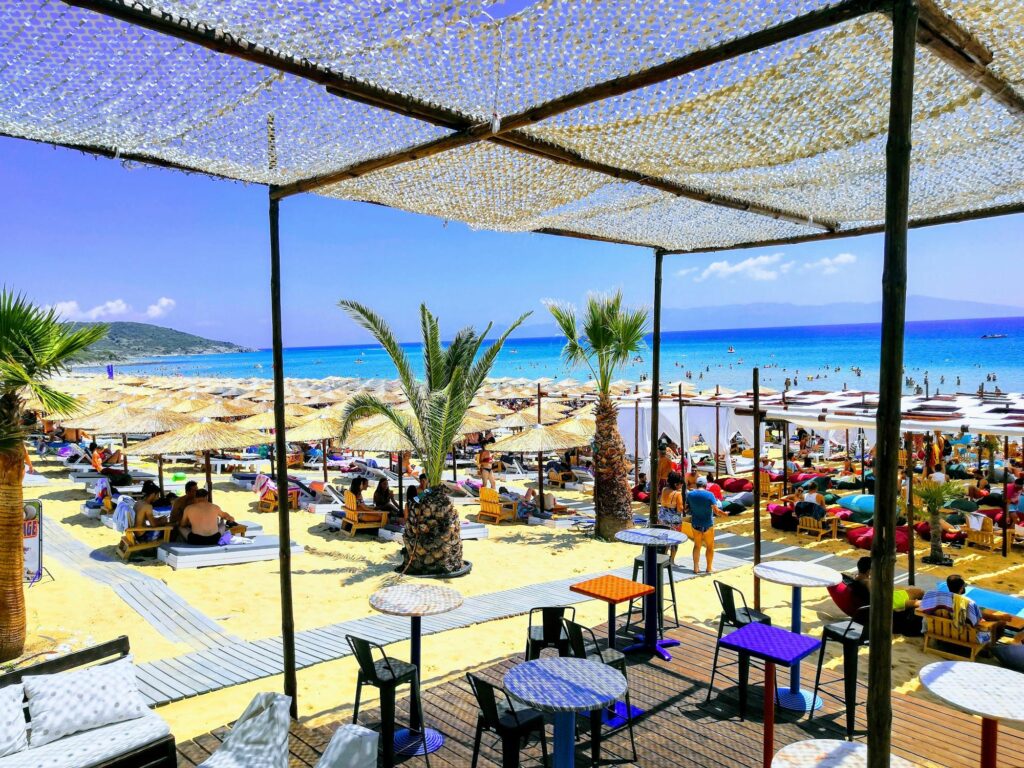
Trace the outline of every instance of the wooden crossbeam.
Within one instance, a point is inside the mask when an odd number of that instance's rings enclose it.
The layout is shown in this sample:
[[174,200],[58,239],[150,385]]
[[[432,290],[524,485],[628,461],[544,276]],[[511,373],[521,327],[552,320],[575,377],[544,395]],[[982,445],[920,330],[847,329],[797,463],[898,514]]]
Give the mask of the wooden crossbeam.
[[[578,153],[539,141],[518,129],[569,110],[664,81],[748,53],[873,12],[888,8],[892,0],[847,0],[758,32],[677,58],[645,70],[588,87],[526,111],[503,118],[498,130],[458,111],[339,74],[306,60],[288,56],[209,26],[119,0],[63,0],[68,3],[195,44],[321,84],[332,94],[455,130],[456,134],[387,156],[366,160],[335,172],[276,187],[273,193],[275,199],[327,186],[340,181],[485,140],[507,139],[505,146],[626,180],[647,179],[641,173],[583,159]],[[836,230],[837,224],[815,221],[813,217],[693,190],[666,180],[650,179],[646,185],[703,202],[798,223],[827,231]]]
[[991,51],[968,30],[942,11],[933,0],[918,0],[919,16],[917,42],[929,50],[1019,117],[1024,117],[1024,98],[1003,78],[994,73],[990,67],[993,57]]

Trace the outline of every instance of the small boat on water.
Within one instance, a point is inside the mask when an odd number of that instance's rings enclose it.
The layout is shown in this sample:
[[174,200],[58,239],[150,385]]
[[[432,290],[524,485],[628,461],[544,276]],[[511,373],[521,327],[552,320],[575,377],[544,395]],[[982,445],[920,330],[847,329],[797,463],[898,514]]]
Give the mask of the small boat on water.
[[985,334],[980,337],[982,339],[998,339],[1007,338],[1007,334],[1001,334],[998,333],[994,334]]
[[733,346],[729,346],[726,353],[733,354],[735,353],[735,350]]

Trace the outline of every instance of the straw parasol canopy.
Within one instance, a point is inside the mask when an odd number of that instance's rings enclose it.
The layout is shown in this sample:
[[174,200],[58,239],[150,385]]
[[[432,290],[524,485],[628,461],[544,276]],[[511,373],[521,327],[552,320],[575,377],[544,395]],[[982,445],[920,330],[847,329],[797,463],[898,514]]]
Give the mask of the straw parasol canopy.
[[512,414],[512,410],[489,401],[485,401],[479,404],[472,404],[469,409],[474,413],[486,416],[504,416]]
[[[565,418],[565,415],[568,409],[561,405],[546,400],[541,403],[540,411],[542,421],[547,422],[554,422]],[[535,413],[536,409],[532,407],[531,411]]]
[[[233,423],[234,426],[245,429],[254,429],[267,430],[275,428],[275,417],[273,411],[265,411]],[[288,408],[286,405],[284,422],[287,430],[300,424],[308,418],[308,416],[302,416],[288,412]]]
[[571,417],[555,424],[553,428],[580,438],[584,438],[589,442],[594,436],[596,432],[596,420],[593,416],[583,415],[575,415]]
[[343,421],[335,413],[321,412],[302,420],[299,424],[288,431],[287,436],[288,441],[303,442],[329,440],[340,437],[343,429]]
[[518,428],[538,425],[537,417],[533,414],[533,409],[524,409],[502,419],[497,426],[505,428]]
[[569,433],[553,426],[533,425],[517,433],[503,438],[490,445],[491,451],[501,451],[513,453],[545,453],[549,451],[557,451],[584,446],[589,443],[589,438]]
[[175,404],[168,409],[178,413],[192,413],[212,405],[219,401],[217,398],[207,395],[193,395],[180,400]]
[[464,435],[492,430],[495,426],[494,420],[480,415],[468,410],[460,428],[460,434]]
[[247,446],[268,444],[273,438],[256,430],[240,428],[230,423],[220,422],[209,419],[203,419],[162,435],[157,436],[130,447],[129,452],[136,455],[151,455],[200,452],[234,449]]
[[73,428],[85,429],[95,433],[160,433],[180,429],[195,421],[191,416],[166,410],[141,408],[130,405],[120,404],[102,411],[74,419],[67,425]]
[[355,450],[374,452],[413,451],[415,447],[405,434],[400,431],[390,420],[367,425],[360,424],[353,428],[345,442],[346,447]]
[[227,418],[249,417],[263,412],[266,407],[253,401],[235,400],[217,400],[217,401],[192,413],[197,418],[212,418],[216,419]]

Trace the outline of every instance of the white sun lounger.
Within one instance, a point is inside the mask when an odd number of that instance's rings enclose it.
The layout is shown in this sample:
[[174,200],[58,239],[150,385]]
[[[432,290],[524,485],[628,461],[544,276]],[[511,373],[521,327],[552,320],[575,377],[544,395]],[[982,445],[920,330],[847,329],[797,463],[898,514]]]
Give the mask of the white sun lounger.
[[[260,535],[253,537],[252,543],[221,546],[207,546],[175,543],[163,544],[157,550],[158,559],[176,570],[181,569],[227,565],[272,560],[276,560],[279,555],[279,540],[277,536],[266,536]],[[304,553],[304,548],[296,542],[291,542],[290,549],[293,555]]]
[[[460,532],[460,539],[464,541],[485,539],[489,537],[488,529],[486,525],[470,521],[461,521]],[[385,527],[381,527],[378,531],[378,538],[383,541],[391,541],[403,543],[403,533],[391,530]]]
[[236,467],[243,470],[254,472],[270,471],[270,463],[269,459],[264,459],[257,455],[249,455],[242,458],[237,458],[211,457],[210,461],[212,474],[222,474],[227,467]]

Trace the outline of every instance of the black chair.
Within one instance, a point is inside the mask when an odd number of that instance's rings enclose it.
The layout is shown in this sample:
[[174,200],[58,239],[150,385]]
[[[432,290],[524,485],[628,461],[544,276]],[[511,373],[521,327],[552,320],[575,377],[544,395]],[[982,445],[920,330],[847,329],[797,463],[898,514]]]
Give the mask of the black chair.
[[[591,628],[575,622],[566,620],[564,624],[569,641],[570,653],[573,657],[586,659],[590,661],[605,664],[622,673],[627,679],[627,686],[624,701],[626,709],[626,721],[630,738],[633,762],[638,761],[634,736],[632,710],[629,691],[626,658],[624,653],[615,649],[607,648],[601,648]],[[600,739],[600,730],[592,734],[592,738]],[[595,748],[593,752],[597,753],[599,748]],[[614,704],[610,709],[614,712]]]
[[[657,547],[656,560],[657,564],[658,580],[663,590],[667,574],[674,619],[674,624],[676,628],[680,626],[670,551],[677,547]],[[635,598],[630,601],[625,628],[627,632],[632,624],[632,617],[635,609],[643,616],[644,598]],[[631,579],[643,581],[643,576],[645,561],[645,553],[635,557]],[[659,632],[664,632],[664,610],[663,605],[659,607],[658,617],[659,621]],[[670,525],[660,524],[648,526],[655,529],[672,529]]]
[[[568,613],[570,620],[575,620],[575,608],[563,606],[536,607],[530,610],[527,642],[525,655],[527,661],[539,658],[542,651],[547,648],[553,648],[557,649],[559,656],[569,656],[569,650],[568,639],[563,626],[563,621]],[[539,623],[535,623],[535,616],[539,616]]]
[[[423,715],[418,670],[413,664],[388,657],[382,646],[371,641],[351,635],[345,635],[359,666],[352,723],[357,723],[362,686],[366,684],[378,688],[380,692],[381,727],[380,736],[384,768],[391,768],[394,764],[394,750],[396,715],[395,699],[397,686],[410,684],[412,697],[411,706],[415,708],[416,719],[420,726],[419,732],[423,740],[424,758],[428,767],[426,732],[423,722]],[[380,653],[380,659],[374,660],[374,648]]]
[[[853,739],[856,707],[858,656],[859,648],[869,643],[869,606],[864,606],[855,613],[854,618],[828,624],[823,629],[821,646],[818,659],[814,690],[815,698],[818,694],[821,674],[826,647],[829,641],[841,643],[843,650],[843,678],[844,690],[842,699],[846,709],[846,733],[848,741]],[[822,694],[839,700],[839,695],[822,690]],[[813,718],[813,708],[808,716]]]
[[[722,609],[719,621],[711,678],[709,684],[709,688],[705,703],[709,702],[713,689],[715,676],[718,670],[718,660],[721,647],[719,643],[727,626],[736,629],[755,623],[771,625],[771,618],[764,613],[748,608],[742,591],[715,579],[714,584]],[[749,663],[749,659],[742,655],[738,662],[731,662],[730,665],[738,663],[742,668],[741,679],[746,678],[746,667]]]
[[480,709],[477,720],[471,768],[476,768],[483,734],[486,730],[496,734],[502,741],[502,768],[519,768],[519,753],[530,737],[535,734],[539,737],[542,753],[542,764],[546,766],[548,757],[545,727],[542,712],[515,704],[503,689],[471,673],[467,673],[467,678]]

